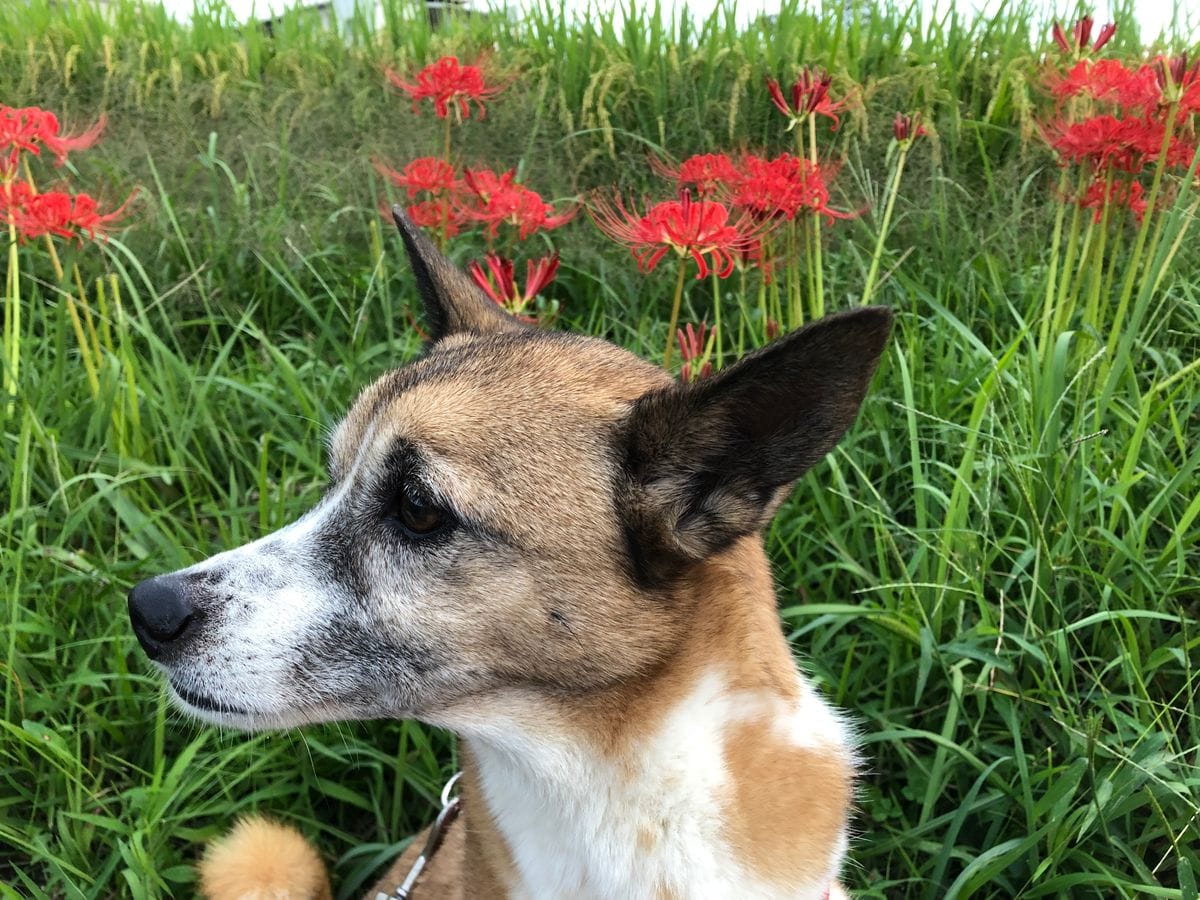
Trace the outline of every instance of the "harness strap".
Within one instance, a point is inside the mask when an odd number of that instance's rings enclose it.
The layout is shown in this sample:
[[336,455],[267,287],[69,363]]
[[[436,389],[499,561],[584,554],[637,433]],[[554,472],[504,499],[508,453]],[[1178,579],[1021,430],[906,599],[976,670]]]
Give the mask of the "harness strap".
[[389,894],[381,892],[377,893],[375,900],[408,900],[417,881],[429,862],[440,847],[446,831],[458,816],[461,809],[461,799],[457,796],[451,797],[450,793],[461,776],[461,772],[457,772],[446,784],[441,793],[442,808],[431,827],[424,847],[402,883]]

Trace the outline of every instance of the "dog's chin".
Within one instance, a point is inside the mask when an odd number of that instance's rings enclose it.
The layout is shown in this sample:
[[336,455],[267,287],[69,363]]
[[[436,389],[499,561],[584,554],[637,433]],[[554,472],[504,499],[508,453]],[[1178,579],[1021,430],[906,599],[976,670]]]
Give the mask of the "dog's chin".
[[[304,707],[254,708],[238,705],[217,695],[205,693],[178,685],[173,679],[167,678],[169,695],[176,706],[189,715],[208,724],[248,732],[282,730],[323,723],[384,718],[384,713],[368,709],[345,707],[328,703]],[[411,716],[401,713],[387,718],[411,718]]]
[[180,686],[172,680],[167,680],[168,692],[175,705],[185,713],[208,724],[244,731],[260,731],[292,727],[307,722],[303,717],[290,714],[248,709],[218,697]]

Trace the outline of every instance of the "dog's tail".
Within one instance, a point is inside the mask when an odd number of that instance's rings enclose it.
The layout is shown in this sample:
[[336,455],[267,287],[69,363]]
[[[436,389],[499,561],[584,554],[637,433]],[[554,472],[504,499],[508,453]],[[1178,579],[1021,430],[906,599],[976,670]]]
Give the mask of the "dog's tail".
[[210,900],[332,900],[330,881],[324,864],[313,846],[295,829],[260,817],[241,819],[229,834],[209,845],[198,867],[201,896]]

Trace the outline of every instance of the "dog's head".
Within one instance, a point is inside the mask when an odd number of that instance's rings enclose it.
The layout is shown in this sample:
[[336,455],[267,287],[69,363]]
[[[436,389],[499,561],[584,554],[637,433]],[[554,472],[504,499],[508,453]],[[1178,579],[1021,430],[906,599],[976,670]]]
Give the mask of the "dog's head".
[[828,452],[854,420],[890,329],[891,313],[876,307],[830,317],[784,338],[695,386],[677,384],[662,371],[605,341],[528,328],[495,306],[398,211],[395,217],[414,268],[432,336],[426,356],[384,376],[362,392],[331,438],[328,491],[300,520],[255,542],[136,586],[128,599],[134,630],[147,653],[167,674],[173,695],[187,711],[210,721],[246,728],[283,727],[322,720],[411,716],[445,723],[444,712],[508,691],[580,694],[636,677],[667,658],[695,611],[674,587],[694,566],[762,527],[796,478]]

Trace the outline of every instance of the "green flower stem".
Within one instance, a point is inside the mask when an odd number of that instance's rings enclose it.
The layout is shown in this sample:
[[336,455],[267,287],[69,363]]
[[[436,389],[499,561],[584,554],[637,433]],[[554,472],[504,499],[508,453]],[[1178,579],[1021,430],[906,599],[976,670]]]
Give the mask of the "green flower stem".
[[[1147,200],[1146,212],[1137,235],[1106,346],[1106,355],[1101,364],[1100,380],[1103,380],[1109,369],[1121,332],[1135,285],[1139,283],[1138,276],[1150,231],[1151,221],[1155,216],[1155,209],[1161,188],[1166,165],[1166,157],[1173,137],[1178,110],[1178,100],[1169,107],[1158,161]],[[1152,254],[1145,259],[1153,260]],[[1161,229],[1155,232],[1161,236]]]
[[670,369],[672,361],[674,344],[682,298],[686,268],[686,256],[680,255],[673,302],[669,323],[663,363],[664,368]]
[[721,302],[720,279],[714,266],[712,273],[714,321],[715,343],[716,367],[718,371],[723,365],[723,332],[721,326]]
[[1051,255],[1046,278],[1046,288],[1039,330],[1038,345],[1039,356],[1044,354],[1048,342],[1051,322],[1053,315],[1061,250],[1061,244],[1066,205],[1060,198],[1065,197],[1068,181],[1068,171],[1064,168],[1060,174],[1057,191],[1060,201],[1057,208],[1051,242]]
[[[1113,205],[1107,198],[1111,196],[1112,173],[1110,172],[1106,186],[1106,200],[1102,210],[1099,228],[1099,241],[1093,264],[1090,267],[1090,277],[1084,311],[1083,321],[1085,326],[1099,332],[1102,326],[1098,320],[1099,314],[1099,303],[1106,270],[1105,261],[1109,249],[1108,242],[1112,219]],[[1065,319],[1060,328],[1066,325]]]
[[745,353],[745,336],[750,315],[746,305],[746,272],[748,268],[744,265],[739,265],[739,290],[737,295],[739,311],[738,334],[736,346],[736,354],[739,358]]
[[885,241],[888,234],[903,171],[911,143],[906,141],[902,143],[895,170],[891,175],[886,204],[871,263],[862,294],[862,304],[867,304],[873,294],[883,252]]
[[[823,279],[823,251],[821,233],[820,213],[816,211],[812,212],[813,251],[814,291],[812,295],[812,309],[814,318],[818,318],[824,314]],[[809,126],[810,161],[814,168],[818,163],[816,137],[816,127],[815,116],[810,114],[808,122]]]
[[1183,223],[1165,258],[1162,266],[1156,276],[1152,289],[1152,293],[1157,292],[1167,271],[1169,270],[1174,259],[1181,247],[1191,224],[1200,209],[1200,197],[1188,209],[1183,219]]
[[[444,119],[443,134],[443,158],[447,165],[452,165],[451,160],[451,118],[448,114]],[[449,208],[443,208],[442,221],[438,239],[439,249],[444,251],[448,243],[449,237]]]
[[8,398],[5,407],[5,417],[11,415],[13,408],[12,398],[16,396],[20,356],[20,298],[19,263],[17,237],[14,223],[10,219],[9,226],[9,246],[6,285],[6,298],[5,323],[3,339],[5,369],[4,380],[4,391]]
[[758,305],[761,313],[762,329],[762,344],[766,343],[768,339],[768,328],[769,314],[767,306],[767,281],[765,271],[760,271],[758,290]]
[[[1104,255],[1096,252],[1094,241],[1098,233],[1103,241],[1104,229],[1098,225],[1093,214],[1084,210],[1080,202],[1075,202],[1073,206],[1070,242],[1067,259],[1063,269],[1051,334],[1055,336],[1068,327],[1085,282],[1098,264],[1101,273],[1104,266]],[[1077,201],[1083,199],[1090,176],[1085,170],[1080,170],[1075,197]],[[1112,183],[1112,169],[1106,175],[1105,192],[1106,199],[1111,193]],[[1079,241],[1079,231],[1085,219],[1087,223],[1081,245]]]
[[[765,268],[774,257],[774,238],[769,234],[764,237],[763,252],[764,267],[760,269],[758,301],[762,316],[762,344],[766,343],[768,339],[768,323],[772,316],[773,304],[769,306],[767,269]],[[772,298],[777,289],[773,279],[771,279],[771,294]]]
[[[1053,300],[1046,310],[1046,317],[1043,321],[1042,341],[1038,350],[1044,353],[1049,352],[1056,335],[1052,327],[1059,317],[1057,311],[1061,309],[1067,301],[1067,297],[1076,278],[1075,274],[1076,260],[1081,256],[1080,235],[1083,220],[1082,211],[1078,203],[1072,202],[1071,222],[1067,236],[1065,252],[1061,259],[1061,266]],[[1081,169],[1075,191],[1071,196],[1075,198],[1081,197],[1086,186],[1087,172]]]
[[1103,257],[1096,257],[1095,252],[1097,225],[1093,217],[1089,214],[1077,254],[1078,262],[1072,273],[1065,267],[1063,273],[1063,289],[1056,307],[1051,330],[1052,335],[1057,336],[1068,326],[1083,285],[1092,266],[1094,257],[1103,265]]
[[[781,308],[779,323],[781,328],[786,327],[787,331],[799,327],[803,320],[802,302],[803,298],[800,279],[800,260],[802,256],[805,261],[805,285],[810,295],[813,289],[811,266],[811,249],[809,243],[809,233],[806,225],[794,219],[788,225],[788,252],[790,276],[788,280],[787,311],[786,319]],[[803,240],[803,251],[801,247],[801,236]]]

